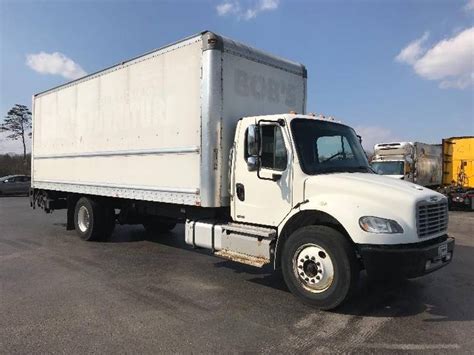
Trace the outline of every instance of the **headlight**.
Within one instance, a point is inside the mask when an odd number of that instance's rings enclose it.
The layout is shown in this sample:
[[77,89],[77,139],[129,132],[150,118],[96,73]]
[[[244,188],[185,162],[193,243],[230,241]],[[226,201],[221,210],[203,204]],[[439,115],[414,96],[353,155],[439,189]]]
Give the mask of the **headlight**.
[[372,233],[383,233],[390,234],[399,233],[403,233],[403,229],[396,221],[388,219],[378,217],[370,216],[364,216],[359,219],[359,224],[362,229],[367,232]]

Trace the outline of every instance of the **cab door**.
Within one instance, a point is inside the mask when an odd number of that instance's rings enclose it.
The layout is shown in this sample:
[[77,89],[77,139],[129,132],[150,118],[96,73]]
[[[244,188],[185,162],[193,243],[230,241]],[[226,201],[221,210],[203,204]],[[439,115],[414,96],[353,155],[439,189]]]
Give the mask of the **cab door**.
[[247,165],[248,153],[247,155],[248,127],[241,126],[235,148],[234,174],[233,185],[233,209],[232,214],[234,221],[261,225],[278,226],[292,208],[292,171],[291,167],[292,155],[287,128],[278,123],[263,123],[259,124],[260,146],[260,161],[259,168],[253,171]]

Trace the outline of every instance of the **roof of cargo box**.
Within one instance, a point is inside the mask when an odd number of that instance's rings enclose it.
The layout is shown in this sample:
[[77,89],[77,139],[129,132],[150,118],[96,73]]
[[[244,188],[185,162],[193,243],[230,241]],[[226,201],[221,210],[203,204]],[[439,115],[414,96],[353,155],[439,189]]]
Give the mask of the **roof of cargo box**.
[[[232,53],[238,56],[240,56],[285,70],[292,73],[306,77],[307,73],[305,66],[303,64],[285,59],[268,53],[255,48],[233,40],[224,36],[218,35],[209,31],[203,31],[202,35],[207,35],[207,41],[218,40],[213,46],[219,48],[226,52]],[[222,44],[222,47],[219,47],[219,40]]]
[[303,64],[285,59],[265,52],[231,39],[206,30],[167,45],[158,48],[140,55],[77,79],[38,93],[34,95],[35,97],[77,84],[94,78],[115,70],[126,67],[137,62],[159,54],[168,52],[175,49],[180,48],[180,44],[194,39],[197,41],[202,39],[204,43],[203,46],[203,51],[211,49],[216,49],[229,53],[283,70],[294,74],[303,76],[304,78],[308,77],[306,68]]

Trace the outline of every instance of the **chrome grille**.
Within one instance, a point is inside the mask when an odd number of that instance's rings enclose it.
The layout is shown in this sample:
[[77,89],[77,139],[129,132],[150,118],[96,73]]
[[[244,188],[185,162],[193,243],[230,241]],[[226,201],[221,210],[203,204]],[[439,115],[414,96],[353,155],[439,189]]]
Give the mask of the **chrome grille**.
[[436,203],[422,203],[417,206],[417,232],[419,237],[424,237],[432,235],[439,232],[446,231],[448,224],[448,205],[446,201]]

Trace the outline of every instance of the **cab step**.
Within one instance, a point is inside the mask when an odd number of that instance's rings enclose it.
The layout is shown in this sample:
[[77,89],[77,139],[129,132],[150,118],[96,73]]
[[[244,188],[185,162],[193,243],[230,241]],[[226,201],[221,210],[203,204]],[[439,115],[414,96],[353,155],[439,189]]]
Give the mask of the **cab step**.
[[229,224],[222,225],[222,229],[229,232],[239,234],[252,236],[262,238],[274,239],[276,236],[276,230],[271,228],[262,227],[242,224],[236,223],[227,223]]
[[257,257],[229,250],[223,249],[224,250],[217,251],[213,254],[216,256],[229,260],[240,263],[245,264],[252,266],[261,268],[265,265],[270,263],[270,260],[263,257]]

